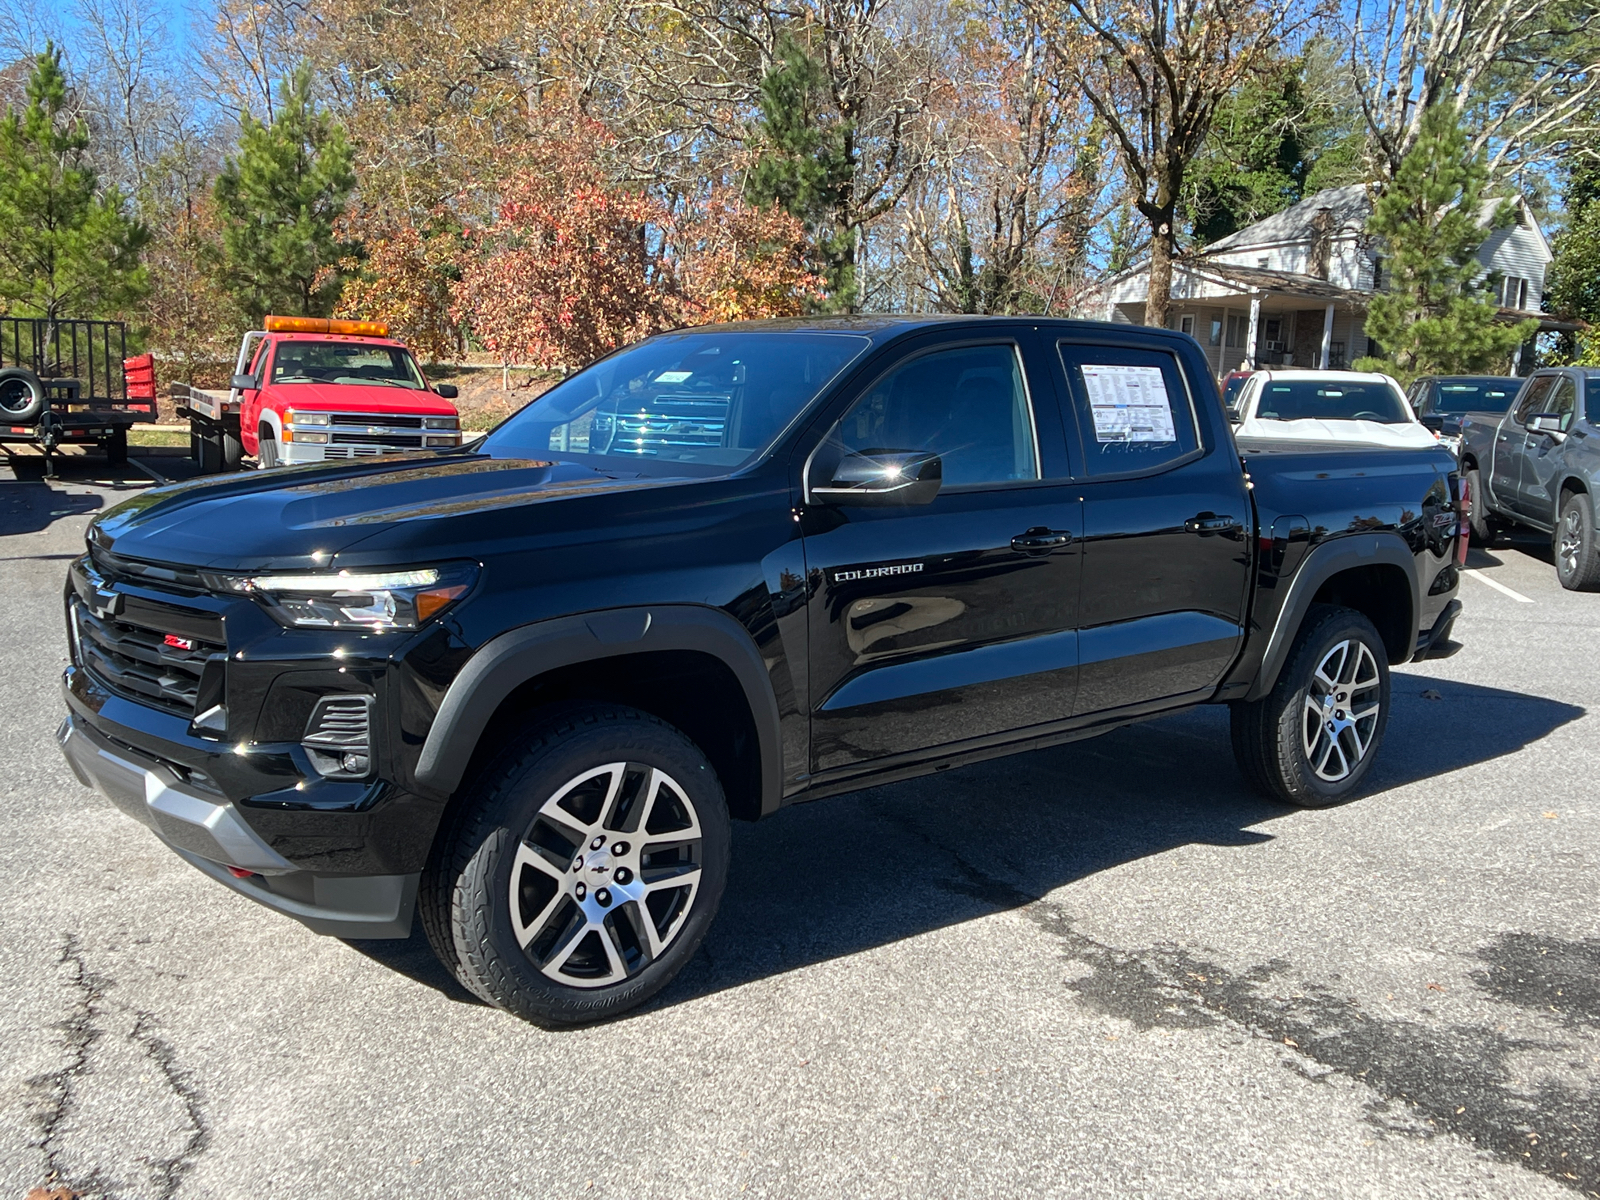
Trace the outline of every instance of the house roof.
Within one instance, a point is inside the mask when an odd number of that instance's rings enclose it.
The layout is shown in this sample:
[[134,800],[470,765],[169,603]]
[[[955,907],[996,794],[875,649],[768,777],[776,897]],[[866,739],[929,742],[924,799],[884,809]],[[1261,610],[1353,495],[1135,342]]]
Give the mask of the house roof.
[[1338,301],[1365,306],[1370,296],[1368,292],[1342,287],[1312,275],[1275,269],[1244,266],[1201,258],[1188,260],[1180,265],[1196,274],[1249,290],[1283,292],[1331,301]]
[[1331,232],[1335,237],[1360,233],[1371,211],[1371,201],[1365,186],[1358,184],[1343,187],[1324,189],[1277,213],[1273,214],[1205,247],[1205,254],[1246,249],[1251,247],[1308,241],[1314,236],[1317,213],[1323,209],[1330,209],[1333,219]]

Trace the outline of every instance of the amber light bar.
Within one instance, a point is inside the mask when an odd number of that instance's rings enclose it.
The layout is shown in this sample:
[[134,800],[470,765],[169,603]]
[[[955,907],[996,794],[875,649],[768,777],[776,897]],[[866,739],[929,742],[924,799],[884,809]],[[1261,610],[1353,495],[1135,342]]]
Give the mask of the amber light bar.
[[308,333],[357,336],[386,337],[390,334],[388,324],[381,322],[269,315],[265,318],[264,327],[267,332]]

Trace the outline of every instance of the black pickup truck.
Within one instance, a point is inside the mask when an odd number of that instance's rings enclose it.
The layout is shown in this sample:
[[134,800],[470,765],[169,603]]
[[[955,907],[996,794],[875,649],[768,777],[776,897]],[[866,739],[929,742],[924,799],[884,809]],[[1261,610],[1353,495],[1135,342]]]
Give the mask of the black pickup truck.
[[595,363],[533,402],[475,446],[432,456],[291,468],[148,490],[95,520],[65,590],[70,649],[60,741],[74,770],[205,874],[319,931],[345,937],[407,937],[415,913],[448,969],[483,999],[552,1026],[624,1012],[661,988],[693,953],[717,910],[728,864],[731,819],[760,819],[793,802],[1080,738],[1203,703],[1229,703],[1234,753],[1249,784],[1292,805],[1324,806],[1352,794],[1373,762],[1386,727],[1390,665],[1430,651],[1456,619],[1462,495],[1445,450],[1236,444],[1200,348],[1184,334],[1111,324],[1015,319],[842,318],[709,327],[657,336]]

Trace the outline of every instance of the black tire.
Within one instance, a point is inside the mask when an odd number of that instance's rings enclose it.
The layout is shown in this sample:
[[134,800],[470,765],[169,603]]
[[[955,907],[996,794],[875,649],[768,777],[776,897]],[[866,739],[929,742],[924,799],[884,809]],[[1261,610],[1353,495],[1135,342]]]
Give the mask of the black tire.
[[119,427],[114,429],[111,435],[103,444],[108,464],[114,466],[126,465],[128,458],[128,431],[126,427]]
[[35,421],[45,409],[45,391],[39,379],[30,369],[18,366],[0,368],[0,421],[7,423],[27,423]]
[[[1390,674],[1385,646],[1371,622],[1361,613],[1342,607],[1319,605],[1310,608],[1272,691],[1261,700],[1231,704],[1231,732],[1235,759],[1248,782],[1263,795],[1300,807],[1327,807],[1356,792],[1381,747],[1390,705]],[[1322,667],[1340,688],[1327,688],[1316,673]],[[1314,717],[1307,699],[1322,712]],[[1346,657],[1336,658],[1340,646],[1346,647]],[[1316,702],[1323,696],[1331,697],[1324,705]],[[1375,702],[1377,712],[1366,715]]]
[[664,987],[693,956],[715,916],[724,887],[730,850],[729,818],[721,784],[700,749],[667,723],[629,707],[576,704],[551,713],[482,773],[460,797],[438,839],[419,891],[419,914],[433,950],[464,986],[488,1002],[550,1029],[614,1018],[642,1004]]
[[[276,467],[278,463],[278,448],[272,428],[268,425],[262,424],[258,431],[258,442],[257,461],[260,468],[269,469]],[[226,433],[218,436],[225,439]],[[225,459],[225,449],[223,453]]]
[[206,426],[198,436],[197,441],[199,459],[199,469],[202,474],[211,474],[220,473],[224,468],[224,452],[221,432],[212,427]]
[[223,426],[218,435],[220,444],[221,470],[229,472],[240,470],[244,455],[243,446],[238,428],[233,425]]
[[1473,467],[1467,473],[1469,493],[1469,524],[1473,538],[1486,546],[1490,544],[1498,534],[1498,530],[1491,521],[1484,498],[1480,469]]
[[1561,507],[1552,541],[1553,553],[1558,580],[1568,590],[1590,592],[1600,590],[1600,547],[1597,543],[1594,515],[1590,503],[1591,497],[1582,493],[1573,493],[1566,497]]

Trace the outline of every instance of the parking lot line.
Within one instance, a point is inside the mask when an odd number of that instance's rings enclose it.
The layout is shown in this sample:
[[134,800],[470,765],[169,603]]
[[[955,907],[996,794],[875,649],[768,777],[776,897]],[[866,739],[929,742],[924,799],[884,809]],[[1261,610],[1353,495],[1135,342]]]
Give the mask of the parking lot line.
[[1475,569],[1467,569],[1464,573],[1469,576],[1519,602],[1528,604],[1535,603],[1532,599],[1523,595]]

